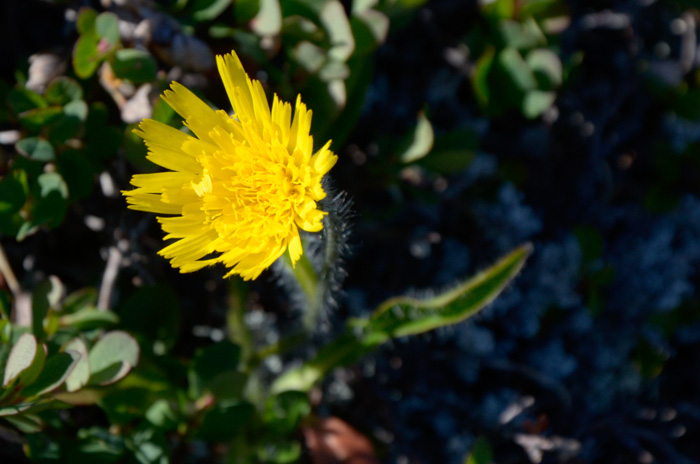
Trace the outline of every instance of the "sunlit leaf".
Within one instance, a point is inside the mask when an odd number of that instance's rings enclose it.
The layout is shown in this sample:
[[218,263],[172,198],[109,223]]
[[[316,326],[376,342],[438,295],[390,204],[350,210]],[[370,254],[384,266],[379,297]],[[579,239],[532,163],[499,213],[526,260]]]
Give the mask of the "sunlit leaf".
[[15,344],[13,345],[6,363],[3,379],[3,387],[8,385],[22,374],[22,373],[31,366],[36,356],[37,350],[40,349],[36,339],[33,334],[25,333],[20,336]]
[[400,158],[403,163],[412,163],[426,156],[432,149],[434,141],[434,133],[431,123],[422,111],[418,116],[417,124],[408,136],[406,148],[399,154]]

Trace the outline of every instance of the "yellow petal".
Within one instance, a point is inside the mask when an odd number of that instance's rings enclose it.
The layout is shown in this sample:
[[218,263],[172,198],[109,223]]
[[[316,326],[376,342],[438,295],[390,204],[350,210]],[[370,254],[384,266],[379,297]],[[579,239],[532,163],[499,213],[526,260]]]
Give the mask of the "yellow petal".
[[299,259],[303,252],[301,239],[298,230],[296,226],[292,226],[292,234],[289,243],[288,248],[290,257],[293,267]]
[[164,92],[162,98],[179,114],[185,119],[185,125],[189,128],[196,134],[198,138],[207,142],[212,142],[208,134],[214,127],[221,126],[225,127],[229,125],[222,114],[212,109],[187,88],[176,82],[171,82],[171,89]]

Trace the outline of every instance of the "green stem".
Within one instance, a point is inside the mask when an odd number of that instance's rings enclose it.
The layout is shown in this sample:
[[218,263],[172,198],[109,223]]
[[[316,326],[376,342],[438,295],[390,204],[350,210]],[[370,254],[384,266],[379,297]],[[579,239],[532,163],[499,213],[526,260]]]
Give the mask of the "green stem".
[[302,319],[302,324],[303,330],[307,333],[313,332],[322,309],[322,293],[319,287],[321,284],[319,277],[305,254],[302,255],[294,267],[292,265],[288,255],[285,255],[288,264],[301,289],[307,297],[308,305]]
[[246,288],[239,278],[232,278],[228,280],[228,299],[229,307],[227,313],[227,325],[230,339],[240,347],[242,364],[247,371],[250,358],[253,354],[253,345],[251,335],[244,321]]

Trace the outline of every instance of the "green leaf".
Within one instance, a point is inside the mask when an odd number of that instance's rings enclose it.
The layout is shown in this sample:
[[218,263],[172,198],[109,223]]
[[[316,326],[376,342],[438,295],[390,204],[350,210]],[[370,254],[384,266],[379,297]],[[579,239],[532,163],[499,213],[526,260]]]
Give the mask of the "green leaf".
[[64,287],[58,278],[54,276],[50,276],[50,278],[41,282],[34,291],[32,297],[32,310],[33,332],[39,339],[43,339],[46,335],[44,323],[51,309],[56,308],[64,291]]
[[31,366],[36,357],[39,346],[33,334],[25,333],[18,338],[17,342],[13,345],[6,363],[3,380],[3,387],[7,386],[16,379],[27,369]]
[[126,332],[120,331],[113,331],[106,334],[98,340],[89,353],[90,371],[92,377],[90,383],[93,384],[98,383],[102,385],[115,382],[124,377],[138,362],[140,349],[138,344],[134,338]]
[[533,90],[526,93],[522,106],[523,115],[529,119],[533,119],[538,117],[545,111],[552,106],[556,99],[556,92],[550,92],[537,90]]
[[27,223],[29,227],[38,226],[44,224],[51,228],[59,226],[62,222],[66,212],[68,195],[68,187],[59,173],[52,172],[41,174],[38,178],[38,183],[40,188],[41,196],[38,200],[33,212],[33,219],[31,223]]
[[37,93],[31,90],[23,88],[18,89],[13,87],[7,94],[6,100],[12,111],[16,114],[20,114],[34,109],[47,107],[48,105],[45,99]]
[[489,442],[484,438],[480,436],[475,442],[464,464],[492,464],[493,460],[493,453],[492,448]]
[[215,395],[220,399],[231,399],[239,397],[245,384],[245,376],[237,371],[240,358],[240,350],[238,346],[226,340],[201,349],[196,352],[189,372],[190,386],[190,394],[194,397],[199,397],[207,391]]
[[22,415],[4,417],[9,422],[21,432],[25,434],[34,434],[40,431],[43,427],[43,422],[37,415],[24,414]]
[[311,410],[311,407],[307,393],[296,391],[286,391],[276,395],[269,397],[262,415],[263,420],[272,431],[281,435],[289,434],[296,430],[301,421],[307,417]]
[[80,389],[87,384],[90,378],[90,367],[87,347],[81,338],[74,338],[68,342],[62,347],[62,351],[71,351],[79,354],[79,358],[74,368],[65,380],[66,388],[67,392],[74,392]]
[[240,350],[238,346],[229,341],[224,340],[197,351],[194,357],[192,368],[198,377],[204,381],[210,381],[222,372],[228,370],[235,371],[238,367],[240,355]]
[[497,57],[497,61],[500,67],[508,77],[511,83],[517,87],[517,89],[523,92],[536,89],[537,83],[531,69],[527,64],[518,51],[514,48],[509,47],[501,51]]
[[95,20],[94,26],[96,31],[99,36],[107,40],[110,46],[114,46],[118,41],[120,37],[119,32],[118,19],[115,14],[108,12],[102,12]]
[[49,142],[38,137],[28,137],[20,140],[16,142],[15,147],[19,153],[33,160],[43,162],[53,161],[55,158],[54,150],[52,146]]
[[539,85],[539,89],[544,90],[552,90],[557,88],[562,84],[563,74],[563,69],[561,61],[556,53],[548,49],[537,49],[530,52],[526,58],[526,62],[537,78]]
[[250,28],[259,36],[271,36],[279,34],[282,24],[282,15],[279,0],[259,0],[259,7],[257,15],[250,21]]
[[518,274],[532,250],[532,246],[528,244],[518,248],[499,260],[496,264],[452,289],[430,298],[420,299],[409,297],[398,297],[387,300],[379,306],[373,315],[370,322],[373,331],[393,338],[422,333],[436,328],[458,323],[475,314],[493,301],[513,278]]
[[85,101],[81,100],[75,100],[70,102],[63,107],[63,113],[68,116],[76,118],[83,123],[86,120],[88,112],[88,107]]
[[26,128],[33,131],[39,131],[45,126],[57,120],[64,113],[60,107],[45,107],[43,108],[38,108],[24,112],[20,116],[20,123]]
[[54,192],[58,192],[62,198],[67,199],[68,197],[68,189],[61,175],[53,172],[50,172],[39,175],[38,182],[40,189],[41,196],[45,197]]
[[73,65],[76,75],[82,79],[86,79],[92,76],[98,67],[101,60],[98,55],[98,48],[99,38],[96,33],[81,35],[75,45],[73,52]]
[[71,351],[67,351],[50,356],[46,362],[45,366],[38,379],[31,385],[21,391],[21,394],[26,397],[38,396],[52,391],[61,386],[73,370],[80,358],[79,354]]
[[521,23],[514,21],[503,21],[499,23],[500,30],[505,46],[514,48],[518,50],[526,50],[538,46],[546,45],[547,41],[544,35],[535,21],[531,18],[528,18]]
[[482,11],[485,16],[494,21],[499,22],[505,19],[512,18],[515,12],[515,0],[496,0],[488,2],[482,2]]
[[12,214],[17,212],[24,206],[27,197],[26,192],[26,175],[23,184],[22,179],[23,171],[14,171],[9,175],[5,176],[0,182],[0,215],[5,214]]
[[23,372],[19,375],[19,384],[24,386],[29,385],[36,381],[44,368],[46,361],[47,350],[45,345],[39,344],[37,348],[35,356],[30,366]]
[[76,26],[80,35],[94,32],[96,20],[98,16],[98,14],[95,10],[91,8],[84,7],[79,10],[79,13],[76,22]]
[[156,63],[152,56],[147,52],[135,49],[121,49],[116,52],[113,59],[110,64],[111,64],[114,74],[121,79],[125,79],[137,84],[153,81],[156,77],[157,67]]
[[154,425],[162,429],[173,430],[177,428],[178,422],[177,414],[168,400],[164,399],[158,399],[148,409],[145,414],[145,418]]
[[51,81],[44,95],[49,104],[54,105],[63,106],[70,102],[83,99],[83,90],[79,83],[73,79],[65,76],[59,76]]
[[64,113],[56,120],[46,127],[49,142],[54,146],[58,146],[63,144],[70,139],[75,137],[79,134],[81,127],[81,120],[72,115],[66,114],[65,109],[64,108]]
[[92,190],[94,182],[94,174],[93,169],[89,161],[82,151],[69,149],[63,152],[57,160],[57,164],[59,172],[67,185],[69,192],[71,201],[76,201],[88,197]]
[[334,367],[355,362],[366,353],[393,338],[422,333],[441,327],[458,323],[475,314],[494,300],[511,280],[516,276],[524,264],[532,249],[531,245],[527,244],[516,249],[489,268],[450,290],[429,298],[396,297],[384,302],[369,319],[355,320],[350,328],[333,342],[321,348],[315,358],[298,367],[285,372],[272,384],[271,392],[276,393],[292,390],[307,391]]
[[81,331],[107,327],[115,324],[119,322],[119,317],[114,313],[110,311],[105,311],[99,310],[93,307],[86,307],[75,312],[60,317],[59,322],[61,326],[74,328]]
[[158,341],[163,343],[168,348],[172,348],[176,342],[180,331],[180,305],[177,297],[170,287],[163,285],[141,287],[129,296],[118,309],[119,316],[123,327],[131,332],[143,334],[152,342]]
[[232,0],[195,0],[193,6],[194,12],[192,16],[195,21],[207,21],[215,19],[217,17],[231,4]]
[[226,407],[216,407],[208,411],[205,415],[200,426],[195,433],[196,437],[207,441],[220,442],[226,442],[232,440],[245,425],[249,423],[253,416],[255,409],[250,403],[239,403],[234,405]]
[[348,17],[341,2],[336,0],[330,0],[323,3],[319,16],[320,21],[327,33],[331,47],[328,52],[328,56],[331,60],[343,62],[348,60],[352,54],[355,48],[355,43],[354,38]]
[[422,111],[418,116],[417,124],[406,139],[407,146],[400,154],[400,158],[403,163],[412,163],[426,156],[432,149],[434,141],[434,133],[431,123]]
[[486,107],[489,103],[491,99],[491,92],[488,78],[493,67],[495,55],[495,49],[493,46],[489,46],[483,54],[478,58],[472,81],[472,85],[478,102],[482,107]]
[[260,0],[238,0],[234,2],[234,14],[237,24],[245,24],[252,20],[258,13],[260,9]]

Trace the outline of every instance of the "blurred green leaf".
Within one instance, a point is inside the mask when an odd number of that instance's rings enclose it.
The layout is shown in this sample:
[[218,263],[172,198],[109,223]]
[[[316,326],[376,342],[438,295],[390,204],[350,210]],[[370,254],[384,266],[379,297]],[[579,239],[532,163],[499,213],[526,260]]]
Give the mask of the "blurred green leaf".
[[31,223],[27,223],[29,227],[38,226],[44,224],[50,228],[58,227],[62,222],[66,212],[67,206],[68,188],[62,177],[59,173],[50,172],[42,174],[38,177],[38,184],[40,188],[40,197],[37,202],[33,211],[33,219]]
[[26,184],[26,174],[23,183],[23,171],[16,170],[4,177],[0,181],[0,215],[7,214],[13,214],[20,210],[25,204],[27,195]]
[[45,126],[57,120],[62,115],[63,111],[60,107],[45,107],[43,108],[38,108],[24,112],[20,116],[20,123],[29,130],[35,131],[39,131]]
[[89,330],[97,328],[104,328],[116,324],[119,320],[118,316],[114,313],[110,311],[105,311],[99,310],[93,307],[86,307],[73,313],[61,316],[59,320],[61,326],[68,327],[72,327],[79,330]]
[[122,49],[117,51],[111,64],[114,74],[121,79],[126,79],[136,84],[144,83],[153,81],[156,77],[157,67],[156,63],[153,57],[147,52],[135,49]]
[[43,423],[41,419],[37,416],[32,414],[23,414],[18,416],[6,417],[4,418],[9,422],[21,432],[25,434],[34,434],[40,431],[43,427]]
[[18,141],[15,146],[18,152],[27,157],[36,161],[46,162],[54,160],[55,156],[53,148],[49,142],[38,137],[29,137]]
[[515,13],[515,0],[493,0],[495,1],[483,2],[482,5],[482,13],[488,18],[495,22],[500,22],[503,20],[508,19],[513,17]]
[[234,3],[234,14],[237,24],[245,24],[252,20],[258,13],[260,9],[260,0],[236,0]]
[[531,17],[522,22],[510,21],[501,21],[499,24],[500,30],[505,46],[513,48],[522,51],[530,49],[537,46],[543,46],[547,44],[546,38],[537,24]]
[[308,41],[304,40],[298,43],[293,52],[293,55],[297,62],[309,73],[315,73],[319,71],[323,65],[326,59],[325,52],[322,48]]
[[220,15],[232,2],[232,0],[194,0],[192,8],[193,8],[193,14],[192,16],[195,21],[209,21],[214,19]]
[[489,81],[488,79],[494,64],[494,59],[496,55],[495,48],[490,45],[477,61],[476,68],[473,77],[472,83],[477,100],[482,107],[486,107],[491,100],[491,91]]
[[461,171],[467,168],[473,159],[480,143],[479,135],[471,129],[467,128],[452,131],[437,136],[431,150],[430,155],[420,160],[420,165],[432,171],[446,175]]
[[71,201],[76,201],[88,197],[92,190],[94,182],[94,174],[91,165],[81,150],[65,150],[59,157],[57,161],[58,170],[67,185],[69,192]]
[[48,105],[45,99],[37,93],[31,90],[23,88],[12,88],[8,93],[6,98],[7,102],[11,109],[16,114],[20,114],[34,109],[47,107]]
[[533,71],[538,82],[538,88],[541,90],[552,90],[557,88],[562,84],[563,74],[563,70],[561,62],[559,58],[555,53],[548,49],[537,49],[530,52],[526,57],[526,61],[531,70]]
[[100,59],[98,55],[98,49],[99,37],[95,33],[91,34],[85,34],[80,36],[74,47],[73,54],[73,64],[74,70],[77,76],[83,79],[87,79],[93,75],[100,63]]
[[58,192],[62,198],[67,199],[68,197],[68,189],[61,175],[57,173],[48,172],[40,175],[38,179],[38,184],[40,188],[40,192],[42,197],[48,196],[51,192]]
[[211,380],[221,373],[228,370],[232,371],[236,371],[238,367],[240,356],[240,350],[238,346],[229,341],[225,340],[211,345],[196,352],[193,361],[192,368],[199,378],[205,381]]
[[81,100],[83,96],[83,90],[79,83],[70,77],[60,76],[51,81],[45,92],[44,96],[49,104],[53,105],[62,106],[67,104],[72,101]]
[[464,464],[493,464],[493,453],[492,448],[489,442],[485,438],[481,437],[475,441],[473,446]]
[[537,90],[534,90],[527,92],[523,100],[522,107],[522,111],[524,116],[530,119],[533,119],[540,116],[545,111],[552,106],[556,99],[556,93]]
[[145,414],[145,418],[154,425],[160,428],[168,430],[172,430],[176,428],[178,424],[178,419],[177,414],[168,400],[160,399],[154,402],[148,409]]
[[424,112],[419,112],[416,126],[406,138],[404,143],[406,146],[401,152],[399,156],[403,163],[412,163],[426,156],[432,149],[434,142],[434,132],[431,124]]
[[73,370],[80,358],[80,354],[70,351],[58,353],[48,357],[44,368],[36,381],[21,391],[21,394],[27,397],[38,396],[52,391],[61,386]]
[[112,331],[100,338],[90,351],[89,356],[91,379],[91,383],[105,384],[115,382],[124,377],[128,372],[132,368],[138,363],[139,355],[139,345],[132,336],[125,332],[121,331]]
[[35,355],[30,366],[23,372],[19,375],[19,385],[29,385],[36,381],[45,366],[47,352],[44,344],[38,344]]
[[88,358],[88,349],[82,339],[78,338],[74,338],[63,346],[62,350],[66,352],[70,351],[78,354],[79,358],[75,366],[68,376],[65,381],[66,389],[69,392],[74,392],[80,389],[88,383],[90,376],[90,366]]
[[171,289],[164,285],[141,287],[129,296],[117,310],[123,327],[132,332],[141,334],[148,338],[151,342],[158,341],[162,343],[169,349],[174,346],[178,338],[180,327],[180,305],[177,297]]
[[120,39],[119,30],[118,19],[116,15],[110,12],[102,12],[95,20],[94,27],[97,34],[108,42],[110,46],[114,46]]
[[48,134],[48,140],[52,145],[57,146],[64,144],[67,141],[75,137],[79,134],[81,127],[81,123],[80,119],[74,116],[66,114],[65,109],[64,110],[64,114],[61,115],[54,121],[46,127]]
[[63,302],[62,314],[70,314],[87,307],[94,307],[96,304],[98,295],[97,290],[93,287],[87,287],[75,291],[66,296]]
[[328,52],[328,55],[331,60],[342,62],[347,61],[353,53],[355,46],[354,38],[348,17],[343,6],[340,1],[330,0],[323,3],[319,16],[320,21],[327,33],[331,47]]
[[98,16],[98,14],[95,10],[91,8],[84,7],[79,10],[78,16],[76,22],[76,26],[80,34],[85,34],[89,33],[94,32],[96,20]]
[[58,277],[53,276],[41,282],[35,289],[32,294],[32,312],[33,332],[39,340],[46,338],[45,326],[45,322],[50,310],[56,308],[64,292],[64,288]]
[[18,339],[14,345],[13,345],[6,363],[3,380],[3,387],[7,386],[21,375],[24,371],[30,367],[35,359],[39,346],[36,339],[32,334],[24,333]]
[[255,411],[254,407],[248,403],[239,403],[225,407],[215,407],[206,412],[204,416],[201,424],[195,432],[196,437],[207,441],[218,442],[226,442],[232,440],[246,424],[248,424],[252,418]]
[[514,86],[515,85],[520,92],[524,92],[536,89],[537,83],[533,74],[530,68],[517,50],[509,47],[503,50],[498,54],[497,61],[498,65],[505,73]]
[[263,415],[263,419],[269,428],[276,433],[283,435],[294,432],[301,422],[310,413],[311,409],[307,393],[296,391],[286,391],[268,398]]
[[282,15],[279,0],[259,0],[259,7],[257,15],[250,21],[250,27],[258,36],[270,36],[279,34],[282,26]]
[[63,107],[63,111],[65,115],[74,117],[83,122],[86,120],[88,112],[88,107],[85,101],[81,100],[76,100],[68,103]]

